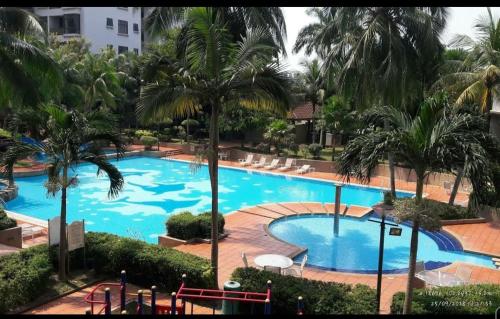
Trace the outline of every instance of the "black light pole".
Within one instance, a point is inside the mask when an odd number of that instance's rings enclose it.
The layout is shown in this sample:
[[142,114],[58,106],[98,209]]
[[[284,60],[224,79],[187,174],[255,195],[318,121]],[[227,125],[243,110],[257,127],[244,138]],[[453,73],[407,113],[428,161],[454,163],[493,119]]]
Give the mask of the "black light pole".
[[[381,216],[381,221],[373,220],[369,219],[369,221],[380,223],[381,229],[380,229],[379,252],[378,266],[377,277],[376,305],[377,313],[378,314],[380,310],[381,288],[382,283],[383,263],[384,246],[385,234],[385,225],[388,224],[392,226],[398,226],[395,224],[385,222],[386,216],[385,211],[393,209],[392,205],[380,204],[373,207],[375,212],[379,213]],[[390,235],[400,236],[401,232],[401,228],[397,228],[398,231],[393,232],[391,228]]]

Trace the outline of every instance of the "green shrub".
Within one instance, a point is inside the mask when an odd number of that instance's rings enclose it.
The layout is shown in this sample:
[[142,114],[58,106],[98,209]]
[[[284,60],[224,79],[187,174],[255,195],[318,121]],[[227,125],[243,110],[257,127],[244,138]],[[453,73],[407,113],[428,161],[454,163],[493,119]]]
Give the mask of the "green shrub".
[[297,156],[299,149],[299,145],[295,143],[291,143],[290,145],[289,143],[288,149],[292,152],[293,152],[294,155]]
[[308,146],[305,144],[300,144],[299,147],[299,151],[304,158],[307,159],[310,153],[309,150]]
[[157,145],[158,143],[158,138],[151,136],[143,136],[140,138],[140,142],[144,145],[146,150],[151,150],[153,145]]
[[[265,292],[267,279],[272,281],[272,292],[271,307],[272,313],[281,314],[296,314],[297,308],[297,297],[302,296],[304,304],[304,310],[305,314],[376,314],[375,291],[367,286],[359,284],[355,286],[341,283],[327,282],[304,279],[290,276],[285,276],[265,271],[261,271],[254,268],[237,268],[232,275],[232,279],[240,283],[243,291],[250,291]],[[256,309],[256,314],[263,309]],[[242,310],[248,310],[243,305]]]
[[[426,203],[427,207],[440,217],[440,219],[445,220],[463,219],[476,218],[478,217],[475,211],[471,210],[470,211],[466,208],[458,205],[450,205],[447,203],[437,201],[429,199],[423,199]],[[410,200],[408,199],[398,199],[398,201],[403,200]]]
[[52,269],[49,259],[48,249],[47,245],[39,245],[37,246],[21,250],[20,252],[0,257],[0,313],[4,313],[34,300],[47,289],[49,279]]
[[384,204],[389,205],[393,205],[394,203],[394,198],[391,192],[392,191],[384,191],[384,201],[383,199]]
[[311,155],[312,153],[313,158],[316,159],[320,158],[322,147],[320,144],[311,144],[308,146],[308,150]]
[[[475,285],[468,285],[452,287],[437,287],[430,289],[414,289],[412,307],[412,314],[484,314],[493,315],[496,309],[500,304],[500,285],[490,284],[479,284]],[[402,313],[405,293],[399,292],[393,296],[391,307],[391,313],[396,314]]]
[[155,285],[168,291],[177,291],[183,274],[187,274],[188,286],[204,288],[213,286],[214,280],[208,260],[173,249],[146,243],[142,241],[117,236],[113,234],[89,232],[86,236],[86,247],[87,257],[92,259],[94,268],[97,274],[105,274],[118,277],[122,269],[127,272],[127,280],[132,283],[146,287]]
[[158,138],[161,142],[167,142],[171,141],[172,136],[167,134],[160,134],[159,133]]
[[152,138],[153,134],[154,133],[149,130],[136,130],[138,131],[134,131],[136,132],[134,133],[137,138],[141,138],[143,136],[151,136]]
[[[194,215],[188,211],[173,215],[166,222],[167,232],[169,236],[185,240],[196,238],[211,238],[211,212],[206,212],[199,215]],[[218,230],[221,235],[223,233],[225,222],[223,215],[219,213],[218,216]]]
[[16,220],[13,219],[8,217],[3,209],[0,209],[0,231],[3,230],[15,227],[17,226],[17,224]]

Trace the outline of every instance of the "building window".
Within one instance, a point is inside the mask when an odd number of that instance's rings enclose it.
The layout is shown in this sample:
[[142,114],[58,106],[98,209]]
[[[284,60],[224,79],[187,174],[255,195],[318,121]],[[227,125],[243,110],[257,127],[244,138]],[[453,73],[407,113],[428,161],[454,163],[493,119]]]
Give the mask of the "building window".
[[48,33],[47,30],[48,32],[47,28],[48,24],[47,25],[48,21],[48,17],[46,16],[44,17],[39,17],[39,20],[41,25],[44,30]]
[[69,34],[79,34],[80,32],[80,14],[67,14],[65,15],[64,16],[64,33]]
[[128,22],[123,20],[118,20],[118,34],[127,34],[128,36]]
[[135,48],[133,49],[134,53],[138,55],[139,53],[139,52],[138,48]]
[[139,32],[139,27],[137,23],[134,23],[133,26],[133,31],[137,33]]
[[118,46],[118,54],[119,54],[123,53],[128,52],[128,47],[124,46]]
[[113,19],[111,18],[107,18],[106,21],[106,27],[109,28],[113,29]]

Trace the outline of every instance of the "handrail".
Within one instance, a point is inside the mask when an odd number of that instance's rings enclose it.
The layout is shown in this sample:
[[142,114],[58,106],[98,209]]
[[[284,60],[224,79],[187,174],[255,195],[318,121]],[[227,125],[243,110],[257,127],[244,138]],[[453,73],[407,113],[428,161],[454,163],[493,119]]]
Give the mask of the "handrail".
[[122,283],[101,283],[96,286],[84,297],[84,301],[90,304],[91,306],[91,314],[94,314],[94,304],[101,304],[105,306],[97,312],[99,314],[105,309],[106,305],[106,300],[94,300],[94,294],[96,290],[102,287],[110,287],[108,286],[117,287],[122,287]]

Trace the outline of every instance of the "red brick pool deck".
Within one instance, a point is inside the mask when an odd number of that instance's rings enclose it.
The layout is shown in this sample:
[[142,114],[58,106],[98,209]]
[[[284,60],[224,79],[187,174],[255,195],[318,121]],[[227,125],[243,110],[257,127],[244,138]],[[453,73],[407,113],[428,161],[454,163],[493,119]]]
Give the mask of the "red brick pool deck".
[[[241,256],[242,251],[246,253],[250,266],[255,266],[253,260],[258,255],[266,253],[277,253],[289,256],[296,256],[301,251],[297,247],[274,238],[266,232],[267,225],[273,220],[280,217],[304,213],[332,213],[334,209],[334,204],[308,203],[271,203],[250,207],[245,207],[225,216],[226,224],[225,228],[230,234],[227,238],[219,242],[219,285],[230,278],[231,273],[238,267],[243,267]],[[451,233],[459,239],[465,250],[480,252],[491,255],[500,256],[500,222],[486,222],[485,223],[444,226],[443,229]],[[366,284],[372,287],[376,287],[376,276],[372,275],[348,273],[329,271],[306,267],[304,271],[304,277],[317,280],[339,282],[351,284]],[[88,307],[83,301],[83,297],[90,287],[37,308],[29,312],[49,314],[64,313],[81,313]],[[389,313],[392,297],[396,292],[405,290],[407,276],[403,274],[383,275],[381,313]],[[466,264],[472,270],[471,281],[475,283],[491,283],[500,284],[500,271],[483,267]],[[177,245],[176,249],[206,258],[210,258],[210,244]],[[431,185],[425,185],[424,190],[428,198],[446,202],[449,196],[442,187]],[[304,175],[305,177],[337,181],[343,180],[338,174],[321,172],[313,172]],[[351,206],[346,215],[361,217],[370,211],[368,207]],[[388,187],[388,178],[380,177],[373,177],[368,185],[378,187]],[[396,185],[399,190],[415,191],[415,183],[397,180]],[[181,154],[170,157],[181,160],[193,160],[194,156]],[[221,166],[239,167],[238,162],[224,161],[218,161]],[[460,192],[457,196],[457,202],[467,201],[468,194]],[[454,272],[459,263],[455,263],[440,270]],[[207,309],[200,307],[198,312],[209,313]],[[293,175],[298,175],[293,172],[286,172],[280,174]],[[357,179],[352,179],[351,183],[358,183]],[[170,150],[162,146],[162,150]],[[342,204],[341,213],[345,209]],[[332,189],[332,202],[334,195]]]

